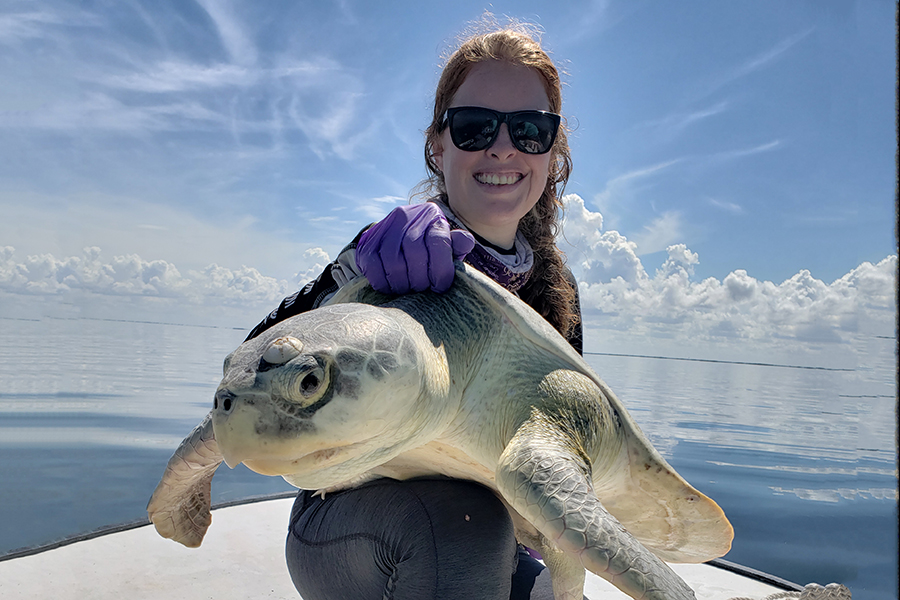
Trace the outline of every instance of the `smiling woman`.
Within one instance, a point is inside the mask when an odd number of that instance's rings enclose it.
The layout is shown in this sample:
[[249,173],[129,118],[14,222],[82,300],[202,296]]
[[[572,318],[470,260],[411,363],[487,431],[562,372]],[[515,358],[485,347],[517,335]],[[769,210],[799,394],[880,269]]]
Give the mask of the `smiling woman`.
[[[364,275],[376,290],[390,295],[425,291],[446,292],[454,279],[454,260],[463,260],[527,302],[581,353],[582,341],[577,285],[555,243],[561,207],[561,194],[572,166],[560,114],[562,103],[559,73],[531,28],[515,24],[503,29],[488,18],[481,31],[467,38],[449,58],[436,89],[432,122],[426,132],[425,156],[431,176],[422,186],[431,201],[393,210],[386,218],[361,232],[320,277],[287,299],[249,334],[248,341],[287,318],[320,306],[341,288]],[[378,481],[378,486],[366,485],[319,497],[301,490],[294,508],[286,557],[298,591],[310,598],[374,597],[411,598],[487,597],[548,599],[554,596],[548,572],[515,542],[508,513],[498,498],[478,484],[454,480]],[[466,533],[435,517],[463,507],[484,522],[478,534]],[[335,556],[343,557],[341,564],[354,564],[361,576],[349,583],[336,569]],[[434,588],[423,597],[422,582],[434,582]],[[440,547],[438,556],[424,549]]]

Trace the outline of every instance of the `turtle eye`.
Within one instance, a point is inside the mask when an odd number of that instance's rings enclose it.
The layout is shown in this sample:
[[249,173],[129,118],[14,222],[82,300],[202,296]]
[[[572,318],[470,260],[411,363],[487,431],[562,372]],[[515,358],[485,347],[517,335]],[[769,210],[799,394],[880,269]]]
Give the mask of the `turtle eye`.
[[305,355],[292,362],[283,369],[276,371],[272,380],[273,390],[277,395],[294,404],[303,407],[316,403],[327,392],[330,384],[329,370],[322,359],[309,355]]
[[311,364],[303,365],[303,368],[295,374],[293,387],[296,390],[293,395],[295,401],[299,402],[305,405],[321,396],[327,383],[327,377],[326,372],[322,365],[316,361],[310,361]]
[[301,380],[300,385],[301,392],[305,395],[311,395],[317,391],[322,381],[318,377],[317,373],[313,372],[308,374]]

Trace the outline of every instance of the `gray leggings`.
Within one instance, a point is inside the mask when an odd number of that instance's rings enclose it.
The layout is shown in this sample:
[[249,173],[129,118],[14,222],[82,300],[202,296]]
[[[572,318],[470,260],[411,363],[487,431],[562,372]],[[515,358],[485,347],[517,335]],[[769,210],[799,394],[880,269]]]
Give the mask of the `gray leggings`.
[[421,478],[404,481],[380,479],[349,490],[328,494],[324,500],[302,491],[294,504],[286,546],[287,564],[295,586],[305,600],[453,600],[457,599],[512,600],[553,600],[549,574],[545,567],[516,544],[511,520],[504,506],[490,490],[472,482],[444,479]]

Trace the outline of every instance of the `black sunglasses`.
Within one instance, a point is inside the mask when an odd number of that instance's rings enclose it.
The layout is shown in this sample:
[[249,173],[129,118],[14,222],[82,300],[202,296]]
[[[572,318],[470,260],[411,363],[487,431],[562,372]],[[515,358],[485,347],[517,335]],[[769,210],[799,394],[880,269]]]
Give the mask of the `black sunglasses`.
[[496,139],[502,123],[507,124],[512,142],[517,149],[528,154],[543,154],[551,150],[556,137],[561,119],[560,115],[546,111],[528,110],[507,113],[480,107],[454,107],[446,111],[441,130],[449,126],[451,139],[456,147],[464,151],[479,151],[491,147]]

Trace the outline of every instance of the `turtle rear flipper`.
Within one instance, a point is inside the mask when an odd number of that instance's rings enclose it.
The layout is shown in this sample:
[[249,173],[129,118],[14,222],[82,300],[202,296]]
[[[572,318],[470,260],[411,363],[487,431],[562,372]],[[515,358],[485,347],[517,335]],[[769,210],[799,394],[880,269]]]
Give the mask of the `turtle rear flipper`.
[[[539,412],[535,412],[531,418],[520,426],[500,458],[496,478],[498,489],[510,505],[535,526],[552,547],[542,549],[549,554],[547,562],[557,598],[582,599],[583,575],[577,564],[601,576],[632,597],[650,600],[693,600],[695,594],[674,571],[637,541],[602,505],[596,496],[591,482],[590,467],[578,441]],[[576,581],[577,573],[581,574],[581,582]]]
[[213,432],[211,412],[181,443],[169,461],[162,478],[153,493],[147,507],[148,515],[160,535],[178,542],[188,547],[199,547],[212,520],[210,509],[211,499],[210,485],[215,470],[224,461]]

